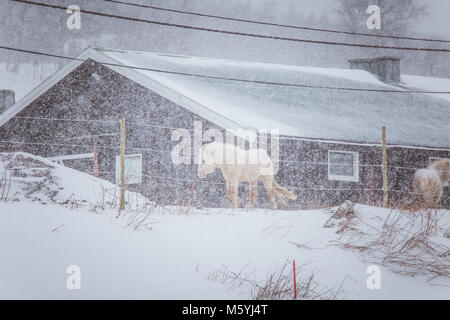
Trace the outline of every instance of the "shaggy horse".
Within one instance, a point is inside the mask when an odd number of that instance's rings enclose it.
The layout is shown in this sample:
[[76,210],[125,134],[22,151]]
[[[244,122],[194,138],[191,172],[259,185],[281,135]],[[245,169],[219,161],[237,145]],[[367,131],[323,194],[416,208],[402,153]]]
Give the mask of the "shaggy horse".
[[255,149],[245,150],[231,144],[225,144],[217,142],[212,142],[202,146],[199,156],[198,176],[203,179],[217,168],[221,169],[222,174],[226,182],[226,191],[232,207],[235,208],[239,205],[238,188],[240,182],[249,182],[250,188],[249,200],[252,207],[258,195],[258,181],[262,182],[266,189],[270,199],[271,209],[277,209],[276,198],[286,204],[285,198],[292,200],[296,200],[297,196],[276,183],[274,179],[274,170],[272,161],[267,152],[261,149]]
[[413,184],[415,191],[421,195],[423,199],[423,203],[425,207],[430,208],[438,208],[439,203],[442,196],[443,186],[445,183],[449,183],[450,179],[450,159],[443,159],[435,162],[426,168],[417,170],[414,175]]

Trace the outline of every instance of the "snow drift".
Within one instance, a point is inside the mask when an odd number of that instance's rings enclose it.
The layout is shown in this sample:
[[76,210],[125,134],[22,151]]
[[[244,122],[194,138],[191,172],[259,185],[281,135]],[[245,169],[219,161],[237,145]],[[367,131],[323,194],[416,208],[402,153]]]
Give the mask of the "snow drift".
[[[101,203],[111,203],[118,200],[118,189],[116,185],[88,174],[60,165],[41,157],[21,152],[13,153],[0,153],[0,200],[16,202],[19,201],[27,201],[36,202],[42,204],[57,204],[68,205],[72,207],[76,207],[89,204],[94,205]],[[125,197],[129,199],[133,198],[139,202],[146,202],[145,197],[135,193],[127,192]]]
[[[358,205],[353,206],[355,214],[340,221],[330,228],[323,227],[335,210],[274,211],[265,209],[196,209],[184,210],[177,207],[151,208],[126,210],[120,219],[115,219],[118,210],[112,205],[106,205],[100,210],[91,210],[99,203],[114,201],[115,185],[89,175],[58,165],[43,158],[23,153],[0,153],[0,242],[0,266],[0,299],[244,299],[255,298],[254,289],[264,287],[271,275],[280,276],[281,286],[290,289],[292,260],[296,261],[298,272],[297,279],[307,279],[314,274],[313,289],[326,293],[338,287],[339,295],[330,298],[363,299],[448,299],[450,281],[448,228],[450,224],[450,211],[440,209],[427,220],[425,214],[416,214],[412,220],[408,212]],[[81,290],[70,290],[66,285],[68,267],[77,265],[81,271]],[[377,265],[381,271],[381,289],[371,291],[367,285],[369,267]],[[306,292],[302,298],[325,298],[316,292]],[[146,201],[144,197],[128,192],[126,196]],[[293,293],[288,290],[282,299],[290,299]],[[135,228],[135,221],[146,228]]]

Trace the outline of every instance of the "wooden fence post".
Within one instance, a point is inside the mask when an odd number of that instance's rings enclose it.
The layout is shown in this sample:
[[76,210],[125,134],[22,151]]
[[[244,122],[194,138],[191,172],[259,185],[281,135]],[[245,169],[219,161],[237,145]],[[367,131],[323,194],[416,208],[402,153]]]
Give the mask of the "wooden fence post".
[[370,201],[372,206],[375,206],[374,193],[374,180],[373,163],[373,158],[371,157],[369,162],[370,166]]
[[121,189],[120,196],[120,210],[119,212],[125,209],[125,119],[121,117],[120,122],[120,129],[121,135],[120,146],[121,150],[120,159],[120,185]]
[[386,133],[386,128],[384,125],[382,128],[382,145],[383,175],[383,204],[386,209],[388,206],[388,185],[387,164],[387,154]]
[[94,151],[94,176],[98,178],[99,176],[99,169],[98,160],[97,147],[97,143],[94,143],[94,147],[93,145]]
[[297,297],[297,293],[296,280],[296,271],[295,260],[293,260],[293,274],[294,290],[294,298],[296,301]]

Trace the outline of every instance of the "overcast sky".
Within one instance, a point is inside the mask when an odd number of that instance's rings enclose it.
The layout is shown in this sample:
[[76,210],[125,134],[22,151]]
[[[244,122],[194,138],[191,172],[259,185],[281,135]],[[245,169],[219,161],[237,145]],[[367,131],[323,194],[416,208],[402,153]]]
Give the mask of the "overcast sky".
[[428,33],[434,33],[446,38],[446,39],[450,39],[450,0],[420,0],[417,2],[428,4],[430,13],[430,17],[424,21],[423,26],[423,30]]
[[[432,34],[438,35],[443,39],[450,39],[450,0],[416,0],[417,3],[427,5],[429,9],[429,16],[423,20],[421,25],[418,26],[417,31],[425,35]],[[336,5],[336,0],[298,0],[299,6],[303,6],[306,11],[312,11],[319,13],[323,10],[328,10]]]
[[[334,47],[312,44],[243,37],[160,26],[89,15],[85,15],[82,19],[83,27],[80,31],[67,29],[65,21],[68,15],[65,11],[20,4],[6,0],[0,0],[0,29],[0,43],[30,50],[45,51],[74,56],[89,45],[93,46],[169,53],[298,65],[343,68],[348,66],[347,59],[372,57],[380,55],[394,55],[402,58],[404,73],[450,77],[450,66],[447,53],[432,52],[418,52],[371,49],[342,46]],[[124,0],[128,2],[151,4],[164,7],[211,14],[304,26],[345,29],[337,23],[341,20],[333,11],[338,5],[338,0],[151,0]],[[375,40],[349,37],[341,37],[331,34],[245,24],[143,9],[100,1],[86,0],[39,0],[48,3],[58,2],[79,4],[82,9],[120,14],[126,16],[191,25],[221,29],[242,30],[247,32],[323,40],[336,40],[346,42]],[[428,13],[409,34],[404,30],[398,34],[450,40],[450,0],[413,0],[428,7]],[[35,63],[36,58],[29,55],[0,50],[0,69],[2,63],[12,70],[18,70],[18,65],[24,68],[26,63],[30,64],[28,73],[44,78],[54,71],[44,67],[45,63],[53,63],[58,69],[57,60],[39,56],[40,65]],[[403,46],[417,45],[422,47],[441,46],[448,48],[448,44],[426,43],[413,43],[404,41]],[[379,43],[390,44],[389,40],[384,39]],[[12,8],[13,13],[2,8]],[[315,13],[315,17],[310,17],[311,13]]]

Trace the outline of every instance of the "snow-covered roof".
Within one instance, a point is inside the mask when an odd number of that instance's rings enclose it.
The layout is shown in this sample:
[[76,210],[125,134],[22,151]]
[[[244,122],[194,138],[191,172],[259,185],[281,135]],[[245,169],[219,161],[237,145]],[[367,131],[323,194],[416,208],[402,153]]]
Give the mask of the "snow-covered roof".
[[[402,83],[406,85],[408,88],[420,90],[440,92],[450,92],[450,79],[446,78],[437,78],[421,76],[411,75],[402,75]],[[450,101],[450,94],[432,94],[433,96]]]
[[38,80],[23,76],[13,72],[2,70],[0,70],[0,89],[7,89],[15,91],[15,97],[16,101],[21,99],[35,87],[39,84]]
[[[441,99],[419,94],[363,92],[280,86],[212,79],[197,78],[179,75],[174,75],[138,70],[142,74],[165,85],[246,128],[279,129],[281,134],[301,137],[369,142],[380,142],[382,125],[387,126],[389,143],[446,147],[450,147],[450,103]],[[125,65],[221,77],[319,86],[398,90],[401,88],[388,86],[366,71],[360,70],[320,68],[273,64],[139,52],[97,49],[104,54]],[[443,90],[450,91],[450,86],[439,87],[437,79],[430,78],[424,79],[417,87],[436,91]]]
[[[426,94],[355,91],[285,86],[197,77],[106,65],[112,69],[224,128],[231,129],[277,129],[284,135],[307,138],[370,143],[379,143],[381,136],[381,126],[387,126],[389,144],[450,148],[450,137],[449,122],[450,102],[443,95],[437,97]],[[128,66],[204,75],[215,77],[297,84],[310,86],[394,90],[408,91],[408,88],[387,85],[366,71],[360,70],[306,67],[187,56],[96,48],[88,48],[77,57],[83,59],[91,58],[96,61]],[[406,76],[406,85],[436,91],[450,91],[445,82],[450,79],[422,78],[418,82],[414,77]],[[0,116],[0,125],[7,121],[6,117],[18,112],[41,91],[51,85],[43,83],[35,94],[31,94],[8,115]],[[54,76],[54,81],[61,78],[82,62],[74,61]]]

